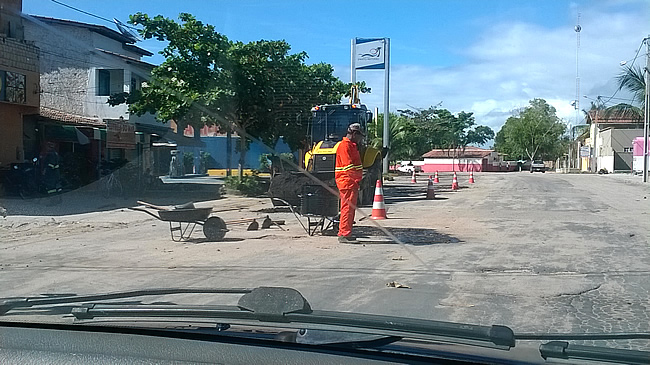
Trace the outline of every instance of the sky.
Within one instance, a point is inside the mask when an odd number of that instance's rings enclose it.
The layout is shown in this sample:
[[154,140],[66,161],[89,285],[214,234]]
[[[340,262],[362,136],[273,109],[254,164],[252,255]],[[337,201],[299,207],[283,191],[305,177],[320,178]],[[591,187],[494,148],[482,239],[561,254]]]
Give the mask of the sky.
[[[182,12],[194,14],[199,20],[212,25],[231,40],[244,41],[285,39],[292,47],[292,52],[308,52],[308,63],[326,62],[334,65],[336,75],[346,82],[350,82],[350,42],[352,38],[388,37],[391,41],[390,110],[425,108],[438,105],[455,113],[462,111],[474,112],[477,124],[488,125],[497,131],[514,110],[525,107],[532,98],[543,98],[557,109],[557,115],[569,124],[582,124],[582,116],[571,104],[576,98],[576,79],[579,72],[579,109],[586,109],[600,96],[610,104],[630,101],[630,95],[616,91],[615,77],[622,72],[621,62],[643,66],[646,59],[646,46],[641,47],[643,38],[650,34],[650,0],[589,0],[574,1],[552,0],[499,0],[414,0],[410,1],[382,0],[367,1],[253,0],[204,1],[138,0],[122,1],[56,0],[98,16],[127,22],[130,14],[138,12],[175,18]],[[78,21],[115,27],[110,23],[63,6],[51,0],[23,0],[23,13]],[[366,81],[373,91],[361,98],[368,107],[383,110],[384,71],[358,70],[356,79]],[[157,40],[146,40],[137,44],[157,54],[142,60],[157,64],[164,60],[158,53],[165,45]],[[579,49],[575,29],[579,13],[581,28]]]

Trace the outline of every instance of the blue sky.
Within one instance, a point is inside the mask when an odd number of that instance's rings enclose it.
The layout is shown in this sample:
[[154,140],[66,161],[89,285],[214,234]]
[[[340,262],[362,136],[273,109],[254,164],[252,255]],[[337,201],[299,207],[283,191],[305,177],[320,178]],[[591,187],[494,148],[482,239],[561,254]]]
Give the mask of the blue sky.
[[[454,113],[462,110],[475,112],[478,123],[489,125],[497,130],[514,109],[525,106],[529,99],[543,97],[557,108],[559,116],[575,124],[575,111],[570,104],[576,94],[576,35],[573,29],[580,11],[582,26],[580,56],[580,108],[589,107],[589,98],[611,95],[615,91],[614,78],[621,70],[619,61],[633,59],[642,39],[650,32],[650,2],[642,0],[549,1],[462,1],[289,1],[268,0],[242,1],[128,1],[114,0],[108,1],[60,0],[67,4],[106,18],[116,18],[126,23],[129,15],[139,11],[174,18],[181,12],[192,13],[233,40],[284,39],[292,45],[293,51],[307,51],[310,62],[326,62],[332,64],[341,80],[349,81],[350,39],[354,37],[391,37],[391,110],[413,107],[423,108],[440,103]],[[23,0],[24,13],[112,26],[104,21],[75,11],[48,0]],[[359,71],[357,78],[368,82],[374,91],[362,100],[371,107],[383,107],[383,71]],[[157,53],[163,46],[160,42],[150,40],[138,43],[142,47]],[[163,59],[157,55],[147,60],[159,64]]]

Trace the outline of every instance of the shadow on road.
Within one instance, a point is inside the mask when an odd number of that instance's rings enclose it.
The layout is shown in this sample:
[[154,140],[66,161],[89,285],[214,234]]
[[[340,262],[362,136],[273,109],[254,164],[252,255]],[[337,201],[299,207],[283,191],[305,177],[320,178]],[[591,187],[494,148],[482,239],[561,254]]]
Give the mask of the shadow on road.
[[217,244],[227,242],[240,242],[245,240],[244,238],[232,237],[224,237],[222,240],[218,241],[211,240],[207,238],[193,238],[183,241],[184,243],[199,244]]
[[[418,228],[385,227],[388,231],[403,243],[411,245],[423,245],[446,244],[462,243],[463,241],[455,237],[446,234],[440,233],[433,229]],[[382,237],[386,237],[385,232],[377,227],[371,226],[355,226],[353,230],[355,236],[362,238]]]
[[177,205],[192,202],[219,199],[218,194],[207,194],[203,192],[176,192],[172,191],[156,192],[147,192],[139,194],[129,192],[123,197],[104,197],[94,189],[80,189],[75,191],[66,192],[57,197],[49,197],[28,199],[24,200],[16,197],[6,198],[0,198],[0,207],[5,208],[9,216],[21,215],[36,216],[61,216],[106,211],[137,206],[137,200],[145,201],[157,205]]

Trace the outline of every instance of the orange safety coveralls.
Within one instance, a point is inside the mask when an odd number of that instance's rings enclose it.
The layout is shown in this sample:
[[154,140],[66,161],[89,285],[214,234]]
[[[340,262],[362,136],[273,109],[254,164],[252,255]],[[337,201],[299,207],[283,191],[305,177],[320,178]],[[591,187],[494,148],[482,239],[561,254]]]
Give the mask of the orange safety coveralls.
[[340,214],[339,231],[338,236],[350,236],[355,215],[355,211],[359,192],[359,184],[362,179],[363,173],[363,168],[360,155],[358,150],[356,144],[345,136],[338,146],[336,155],[335,176],[336,183],[340,194]]

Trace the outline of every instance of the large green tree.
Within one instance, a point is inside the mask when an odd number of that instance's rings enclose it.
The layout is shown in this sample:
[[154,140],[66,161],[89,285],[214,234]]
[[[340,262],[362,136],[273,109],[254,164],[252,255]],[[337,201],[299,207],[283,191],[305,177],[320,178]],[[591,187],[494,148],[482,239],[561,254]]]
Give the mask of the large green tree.
[[[436,107],[431,107],[427,109],[413,109],[400,110],[396,113],[391,113],[389,117],[390,155],[391,162],[402,160],[411,160],[418,159],[425,153],[435,148],[448,149],[450,157],[456,157],[468,144],[483,144],[494,137],[494,132],[488,126],[475,125],[475,119],[473,113],[461,112],[455,115],[448,110]],[[369,128],[372,145],[380,148],[382,144],[383,116],[380,114],[377,126],[372,124]]]
[[451,113],[448,109],[434,107],[421,110],[401,110],[400,113],[414,121],[416,128],[416,132],[420,138],[420,142],[419,146],[421,155],[434,148],[445,149],[449,150],[450,156],[457,156],[467,145],[474,144],[483,144],[494,137],[494,133],[490,127],[480,125],[476,125],[475,118],[471,112],[466,112],[462,111],[456,114]]
[[518,111],[514,116],[509,117],[497,134],[495,140],[495,147],[498,152],[503,153],[513,158],[527,158],[531,160],[540,158],[549,159],[554,159],[564,153],[562,137],[566,129],[566,125],[557,117],[555,108],[547,103],[544,99],[532,99],[528,106]]
[[350,87],[333,75],[333,67],[323,63],[306,65],[307,54],[303,52],[291,54],[288,42],[262,40],[248,43],[229,41],[226,36],[218,33],[212,25],[202,23],[189,13],[179,14],[179,22],[159,15],[152,18],[142,12],[130,16],[130,23],[141,26],[140,33],[144,39],[155,39],[169,43],[160,53],[166,58],[163,63],[152,70],[151,77],[139,92],[129,95],[115,95],[109,102],[115,105],[122,102],[128,102],[130,112],[141,115],[147,112],[155,113],[160,121],[175,120],[182,131],[188,124],[197,129],[207,125],[218,125],[227,131],[236,131],[240,136],[240,175],[247,148],[247,136],[256,137],[272,147],[281,137],[295,149],[303,142],[306,129],[299,123],[314,104],[337,103]]

